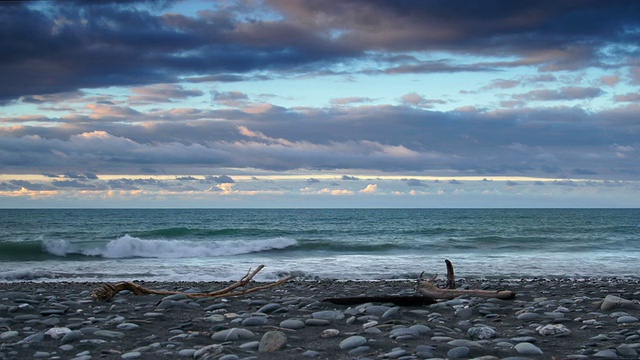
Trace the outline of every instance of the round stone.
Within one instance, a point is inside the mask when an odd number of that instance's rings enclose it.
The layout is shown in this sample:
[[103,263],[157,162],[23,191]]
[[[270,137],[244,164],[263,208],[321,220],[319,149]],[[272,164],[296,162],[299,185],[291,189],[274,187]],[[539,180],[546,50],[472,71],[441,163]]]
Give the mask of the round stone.
[[339,345],[340,349],[344,350],[353,349],[363,345],[367,343],[367,339],[361,336],[360,336],[354,335],[356,336],[351,336],[341,341]]
[[523,342],[515,345],[515,350],[521,355],[542,355],[543,351],[538,347],[528,342]]
[[632,323],[637,322],[640,320],[636,317],[627,315],[622,316],[618,317],[617,322],[619,324],[628,323]]
[[469,357],[470,352],[471,352],[469,348],[465,346],[460,346],[452,349],[447,352],[447,356],[454,359],[465,358]]
[[256,316],[254,317],[250,317],[242,321],[242,325],[245,326],[262,326],[267,324],[269,320],[265,317],[260,316]]
[[341,320],[345,318],[344,312],[327,310],[325,311],[320,311],[312,313],[312,317],[315,319],[332,320]]
[[599,358],[617,359],[619,358],[617,353],[615,350],[611,349],[605,349],[607,350],[603,350],[599,351],[592,356]]
[[283,328],[294,330],[301,329],[305,327],[305,323],[303,321],[295,319],[286,319],[279,324],[280,327]]
[[19,335],[19,333],[20,332],[11,330],[12,331],[7,331],[0,334],[0,340],[6,340],[15,337]]
[[518,321],[519,320],[526,321],[532,321],[537,320],[541,318],[541,315],[536,313],[526,312],[517,316]]
[[139,328],[139,325],[138,325],[134,323],[122,323],[118,325],[117,326],[116,328],[120,330],[133,330]]
[[276,351],[280,349],[286,345],[287,339],[286,335],[282,332],[278,331],[267,331],[263,336],[259,344],[258,351],[263,352],[272,352]]
[[140,357],[143,355],[139,352],[135,351],[131,352],[130,352],[122,354],[121,358],[124,359],[135,359]]
[[469,329],[468,329],[467,333],[469,337],[473,340],[481,340],[494,338],[496,335],[496,330],[488,326],[476,326]]
[[563,336],[567,336],[571,334],[571,331],[565,326],[561,324],[549,324],[547,325],[541,326],[536,329],[540,335],[545,336],[554,336],[558,337]]

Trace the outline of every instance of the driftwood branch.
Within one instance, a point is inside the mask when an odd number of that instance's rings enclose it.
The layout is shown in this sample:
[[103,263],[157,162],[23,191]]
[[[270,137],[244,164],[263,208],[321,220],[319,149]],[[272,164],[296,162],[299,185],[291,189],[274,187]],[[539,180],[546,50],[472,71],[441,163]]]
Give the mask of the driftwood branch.
[[445,262],[447,270],[447,288],[450,289],[454,289],[456,288],[455,281],[454,271],[452,263],[447,259],[446,258]]
[[225,288],[216,291],[204,293],[189,293],[177,291],[154,290],[146,288],[138,284],[131,282],[122,282],[114,284],[104,283],[98,288],[94,290],[91,296],[94,300],[109,301],[113,299],[117,293],[124,290],[128,290],[134,293],[134,295],[140,295],[153,294],[166,295],[183,294],[189,297],[196,298],[208,297],[212,298],[238,296],[270,288],[286,282],[294,278],[293,276],[286,277],[276,282],[233,292],[238,288],[244,287],[252,280],[254,276],[264,268],[264,265],[260,265],[253,271],[250,270],[242,279]]

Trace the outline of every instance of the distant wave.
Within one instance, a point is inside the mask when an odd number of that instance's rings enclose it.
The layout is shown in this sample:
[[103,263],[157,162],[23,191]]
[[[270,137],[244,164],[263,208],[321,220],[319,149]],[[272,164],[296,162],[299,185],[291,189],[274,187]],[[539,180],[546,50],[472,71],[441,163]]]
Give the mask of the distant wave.
[[44,241],[42,245],[45,251],[56,256],[81,255],[108,258],[130,258],[134,257],[155,258],[182,258],[227,256],[261,252],[272,250],[283,249],[298,244],[294,239],[286,238],[275,238],[256,240],[198,241],[174,240],[145,240],[127,235],[109,242],[103,246],[95,246],[89,247],[63,240]]

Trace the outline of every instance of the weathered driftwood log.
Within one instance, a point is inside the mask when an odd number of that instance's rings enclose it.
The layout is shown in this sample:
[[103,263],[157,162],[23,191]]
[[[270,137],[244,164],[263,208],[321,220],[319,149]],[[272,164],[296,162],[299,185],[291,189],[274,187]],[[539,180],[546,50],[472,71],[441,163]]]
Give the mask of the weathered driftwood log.
[[447,271],[447,279],[446,288],[440,288],[431,283],[437,278],[437,274],[428,280],[423,280],[424,271],[419,277],[417,281],[417,292],[421,295],[413,296],[397,296],[393,295],[385,296],[371,296],[349,297],[330,298],[324,299],[322,301],[336,304],[349,305],[360,304],[370,302],[376,302],[393,303],[400,306],[415,306],[432,304],[439,300],[449,300],[461,296],[506,299],[512,299],[516,296],[515,292],[507,290],[498,291],[490,290],[468,290],[456,289],[453,265],[449,260],[445,260]]
[[515,298],[516,294],[514,291],[506,290],[479,290],[471,289],[465,290],[459,289],[455,289],[455,277],[452,263],[447,259],[445,261],[447,269],[447,288],[443,289],[436,286],[431,283],[437,275],[428,280],[422,280],[422,273],[418,281],[418,290],[423,296],[435,299],[445,299],[449,300],[461,296],[481,297],[486,298],[511,299]]
[[276,282],[237,291],[234,290],[241,287],[245,287],[259,271],[263,269],[265,265],[261,265],[253,271],[250,270],[242,279],[231,285],[222,289],[216,291],[205,293],[189,293],[177,291],[154,290],[146,288],[138,284],[131,282],[122,282],[114,284],[104,283],[98,288],[94,290],[91,296],[94,300],[109,301],[113,299],[117,293],[124,290],[128,290],[137,295],[155,294],[164,295],[183,294],[191,298],[206,297],[212,298],[223,297],[227,297],[243,295],[277,286],[294,278],[293,276],[286,277]]
[[506,290],[478,290],[470,289],[466,290],[460,289],[443,289],[439,288],[427,281],[421,281],[418,290],[423,296],[435,299],[453,299],[460,296],[506,299],[511,299],[515,298],[516,294],[514,291]]

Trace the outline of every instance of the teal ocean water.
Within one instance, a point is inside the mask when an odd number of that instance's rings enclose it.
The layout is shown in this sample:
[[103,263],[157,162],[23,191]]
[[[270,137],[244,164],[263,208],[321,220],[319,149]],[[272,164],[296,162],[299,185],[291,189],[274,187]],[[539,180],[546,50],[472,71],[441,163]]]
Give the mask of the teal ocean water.
[[427,274],[446,273],[444,259],[452,260],[458,277],[510,278],[555,277],[585,278],[600,277],[638,277],[640,273],[640,209],[55,209],[0,209],[0,281],[116,281],[120,280],[193,281],[237,280],[261,263],[267,266],[255,279],[268,281],[290,273],[309,279],[414,279],[423,271]]

